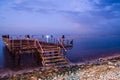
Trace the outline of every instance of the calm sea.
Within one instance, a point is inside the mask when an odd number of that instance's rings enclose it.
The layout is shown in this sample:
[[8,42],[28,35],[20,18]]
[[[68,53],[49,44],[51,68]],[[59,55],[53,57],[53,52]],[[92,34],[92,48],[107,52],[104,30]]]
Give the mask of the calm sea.
[[[114,36],[116,35],[112,36],[87,36],[73,35],[69,35],[71,36],[67,36],[65,37],[70,37],[74,38],[74,45],[72,49],[67,52],[66,57],[73,63],[77,63],[89,60],[97,59],[98,58],[107,56],[111,55],[120,54],[120,36]],[[0,37],[0,70],[5,69],[7,69],[15,67],[14,65],[13,67],[14,63],[14,62],[8,51],[3,42],[1,36]],[[21,65],[29,67],[30,66],[34,66],[36,63],[33,55],[29,54],[23,54],[22,57],[21,61]]]

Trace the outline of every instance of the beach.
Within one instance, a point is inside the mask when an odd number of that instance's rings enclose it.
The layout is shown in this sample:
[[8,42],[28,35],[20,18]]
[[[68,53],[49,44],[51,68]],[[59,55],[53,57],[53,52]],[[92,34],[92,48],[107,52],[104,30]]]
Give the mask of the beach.
[[8,71],[7,74],[2,74],[4,73],[0,74],[0,76],[1,80],[120,80],[120,59],[119,54],[118,56],[110,57],[112,56],[104,58],[101,60],[102,59],[93,62],[92,60],[92,62],[88,62],[80,64],[74,64],[66,66],[58,67],[52,66],[54,67],[50,67],[48,68],[49,67],[44,68],[46,67],[40,67],[33,69],[28,69],[20,71],[12,72],[13,71]]

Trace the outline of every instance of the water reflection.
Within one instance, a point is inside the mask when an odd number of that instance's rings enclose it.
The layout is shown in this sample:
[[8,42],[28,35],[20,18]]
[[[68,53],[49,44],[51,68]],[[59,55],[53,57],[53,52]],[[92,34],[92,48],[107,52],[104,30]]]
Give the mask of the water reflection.
[[[32,54],[34,53],[26,54],[22,54],[21,57],[20,63],[19,65],[18,55],[12,56],[11,53],[10,54],[8,50],[5,46],[1,49],[4,49],[2,50],[3,52],[1,54],[0,63],[1,69],[8,69],[17,70],[22,69],[35,67],[39,66],[43,66],[42,65],[40,62],[40,59],[37,58],[39,58],[37,54],[36,56],[34,55]],[[38,62],[39,64],[37,64]]]

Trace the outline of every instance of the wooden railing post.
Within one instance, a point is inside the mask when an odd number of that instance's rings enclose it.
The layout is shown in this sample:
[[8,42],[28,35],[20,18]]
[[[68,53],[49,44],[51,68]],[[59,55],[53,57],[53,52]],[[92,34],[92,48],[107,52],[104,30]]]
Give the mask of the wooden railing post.
[[57,41],[58,39],[58,45],[59,43],[66,52],[67,50],[63,44],[58,38]]

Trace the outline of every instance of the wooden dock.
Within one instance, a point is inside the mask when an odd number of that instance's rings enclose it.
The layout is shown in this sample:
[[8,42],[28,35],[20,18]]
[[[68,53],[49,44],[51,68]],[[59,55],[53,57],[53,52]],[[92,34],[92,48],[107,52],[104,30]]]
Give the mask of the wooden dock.
[[69,64],[69,62],[66,58],[64,53],[68,50],[72,49],[73,45],[73,39],[69,39],[63,38],[55,39],[55,42],[48,42],[36,39],[37,38],[29,38],[31,37],[23,38],[15,38],[13,39],[8,36],[10,35],[3,35],[2,38],[6,46],[10,52],[13,56],[16,55],[18,56],[18,60],[20,63],[21,55],[23,54],[34,53],[34,55],[38,55],[36,56],[40,58],[38,59],[41,59],[42,65],[46,67],[49,66],[47,67],[52,66],[60,66]]

